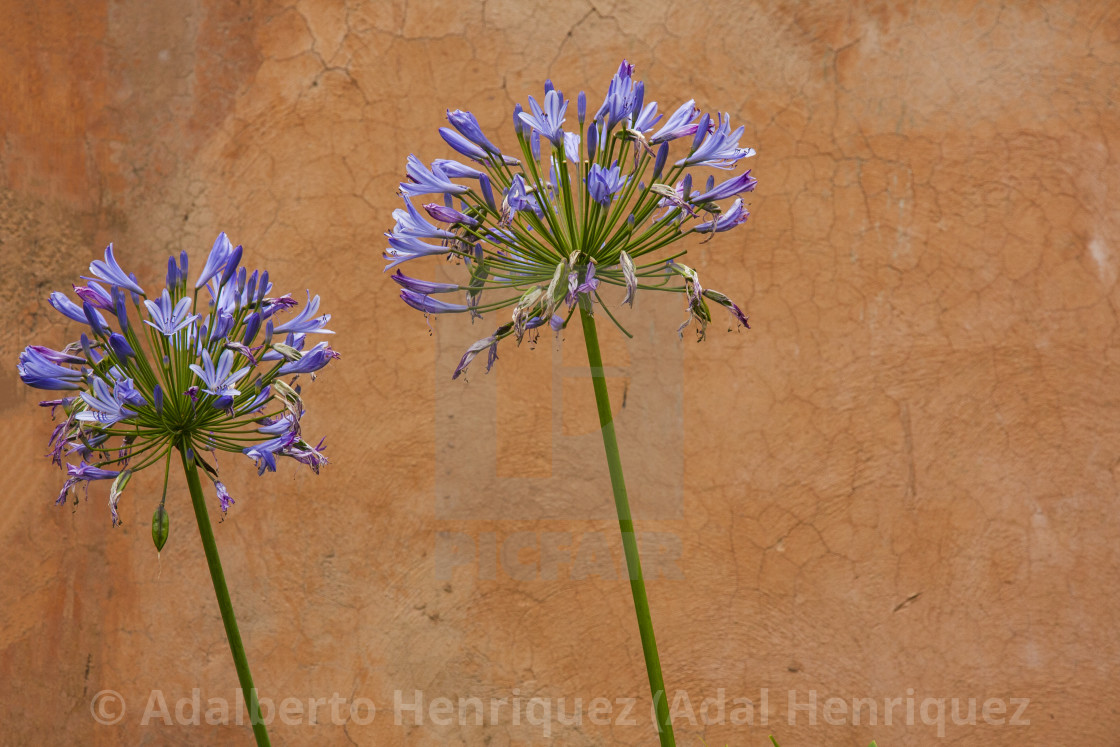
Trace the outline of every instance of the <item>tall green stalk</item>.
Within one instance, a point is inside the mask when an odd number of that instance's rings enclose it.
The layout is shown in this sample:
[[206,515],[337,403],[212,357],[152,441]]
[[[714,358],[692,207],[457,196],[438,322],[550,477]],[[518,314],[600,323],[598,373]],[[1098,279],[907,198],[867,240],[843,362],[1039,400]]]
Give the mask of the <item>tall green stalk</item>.
[[258,747],[271,747],[266,726],[261,719],[259,702],[226,583],[198,474],[197,467],[188,447],[180,445],[180,452],[209,569],[241,688],[247,700],[250,719]]
[[596,325],[584,296],[580,302],[580,313],[596,401],[624,550],[650,687],[655,709],[661,747],[675,747],[675,740],[647,596],[614,426],[597,334]]

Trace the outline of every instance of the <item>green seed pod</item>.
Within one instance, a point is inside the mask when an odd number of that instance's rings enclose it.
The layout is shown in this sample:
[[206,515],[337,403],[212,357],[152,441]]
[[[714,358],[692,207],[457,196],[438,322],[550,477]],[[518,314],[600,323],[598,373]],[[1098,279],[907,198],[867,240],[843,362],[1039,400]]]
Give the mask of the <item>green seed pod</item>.
[[287,361],[297,361],[302,357],[302,353],[298,349],[283,343],[273,343],[271,348],[282,355]]
[[153,516],[152,523],[152,536],[157,552],[161,551],[167,541],[169,532],[169,516],[162,504],[157,507]]

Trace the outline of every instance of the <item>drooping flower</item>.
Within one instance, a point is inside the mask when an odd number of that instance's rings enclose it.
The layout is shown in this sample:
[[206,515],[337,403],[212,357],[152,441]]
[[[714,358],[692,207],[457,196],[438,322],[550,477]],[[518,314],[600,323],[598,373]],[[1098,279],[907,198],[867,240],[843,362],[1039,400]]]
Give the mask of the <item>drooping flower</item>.
[[[739,148],[738,144],[745,129],[742,125],[733,132],[730,129],[730,117],[723,113],[719,118],[719,123],[714,132],[707,134],[689,156],[677,162],[678,166],[702,165],[723,169],[735,168],[737,160],[755,155],[753,148]],[[697,137],[704,135],[703,130],[698,130]]]
[[456,184],[450,180],[449,176],[438,163],[434,164],[431,169],[426,168],[420,160],[411,154],[406,169],[409,181],[400,183],[401,191],[411,196],[427,194],[460,194],[469,191],[468,187]]
[[[40,389],[73,391],[74,395],[42,403],[53,411],[61,407],[64,418],[51,433],[49,457],[68,473],[58,500],[63,503],[79,483],[113,479],[108,506],[114,526],[120,522],[119,502],[132,473],[167,460],[171,449],[183,450],[214,482],[223,514],[233,502],[204,453],[220,450],[248,454],[271,470],[281,455],[317,469],[325,462],[318,449],[300,437],[299,419],[304,411],[299,394],[285,379],[319,372],[339,354],[322,342],[301,353],[307,335],[328,333],[329,314],[319,314],[320,297],[308,294],[308,304],[284,323],[273,325],[272,315],[297,304],[290,296],[269,297],[268,273],[249,272],[239,265],[244,252],[221,233],[191,291],[186,254],[168,259],[167,285],[154,300],[146,297],[140,284],[120,266],[110,244],[103,260],[93,261],[88,285],[74,288],[83,303],[80,307],[60,292],[50,294],[50,305],[83,326],[79,339],[60,349],[31,345],[20,354],[17,368],[22,382]],[[293,420],[282,437],[262,432],[261,424],[271,422],[278,412],[286,412]],[[127,298],[143,324],[129,324]],[[288,359],[282,339],[297,343]],[[196,292],[205,286],[209,292],[208,302]],[[65,460],[76,456],[82,460],[76,465]],[[109,321],[99,311],[110,312]]]
[[679,107],[665,122],[661,128],[648,139],[651,145],[668,142],[675,139],[694,135],[698,128],[698,123],[694,122],[700,111],[695,105],[695,101],[690,99]]
[[697,225],[695,229],[698,232],[721,232],[729,230],[739,225],[747,220],[749,213],[744,207],[741,199],[737,199],[728,211],[721,214],[713,220],[706,221]]
[[[756,188],[749,170],[716,184],[705,171],[734,169],[755,151],[738,145],[746,128],[732,129],[728,114],[704,115],[691,98],[663,117],[625,60],[609,82],[602,105],[591,117],[584,92],[576,96],[576,125],[565,129],[568,100],[548,81],[542,102],[530,96],[527,107],[514,106],[513,122],[522,160],[500,155],[473,115],[457,109],[447,111],[452,128],[440,128],[440,134],[455,150],[476,162],[477,167],[437,159],[421,173],[416,157],[410,156],[407,170],[414,186],[402,185],[405,205],[396,211],[384,256],[387,270],[421,257],[437,255],[458,261],[470,278],[456,283],[437,283],[395,272],[402,301],[427,315],[469,312],[472,317],[510,308],[512,319],[468,348],[452,375],[457,378],[486,350],[488,369],[496,360],[498,343],[509,336],[520,342],[526,333],[547,324],[557,332],[566,326],[577,304],[592,309],[603,302],[604,285],[622,288],[624,304],[633,305],[639,290],[654,289],[685,294],[690,322],[696,322],[702,335],[709,320],[706,301],[722,304],[737,322],[746,326],[746,314],[725,296],[702,287],[694,271],[686,275],[670,260],[655,255],[686,236],[722,233],[743,223],[749,214],[740,196]],[[444,195],[444,204],[424,203],[430,221],[411,198],[422,190]],[[464,292],[466,304],[436,298]],[[479,190],[461,183],[477,179]],[[693,190],[693,179],[706,188]],[[671,149],[684,151],[671,159]]]

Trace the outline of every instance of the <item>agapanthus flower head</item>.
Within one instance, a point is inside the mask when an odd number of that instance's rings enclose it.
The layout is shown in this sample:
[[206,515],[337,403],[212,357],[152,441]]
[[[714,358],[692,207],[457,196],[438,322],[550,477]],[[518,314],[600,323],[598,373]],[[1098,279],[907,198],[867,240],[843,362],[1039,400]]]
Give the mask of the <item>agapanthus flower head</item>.
[[[63,415],[51,436],[49,457],[68,473],[57,502],[64,504],[76,484],[113,479],[109,502],[112,524],[120,523],[118,503],[132,473],[167,461],[173,448],[190,455],[214,483],[223,514],[234,503],[207,454],[223,450],[246,455],[263,469],[275,469],[277,456],[308,464],[316,473],[323,462],[321,441],[316,447],[302,439],[299,420],[304,411],[298,390],[287,383],[304,373],[313,376],[340,355],[322,341],[303,352],[308,335],[328,334],[329,314],[318,314],[320,298],[309,294],[306,305],[284,321],[274,317],[298,304],[288,295],[273,298],[267,274],[241,268],[242,246],[234,247],[224,233],[218,236],[193,287],[189,284],[187,254],[168,259],[167,286],[153,299],[147,297],[134,275],[124,272],[110,245],[103,260],[93,261],[88,286],[74,286],[80,305],[62,293],[51,293],[50,304],[66,317],[83,325],[78,339],[59,350],[32,344],[20,354],[17,367],[22,382],[37,389],[69,391],[67,396],[41,403]],[[129,313],[144,324],[129,323]]]
[[[478,163],[478,167],[436,159],[430,169],[411,155],[406,168],[410,181],[400,186],[405,205],[396,211],[385,254],[388,270],[417,258],[435,255],[458,260],[468,277],[459,283],[435,282],[395,273],[402,301],[427,315],[469,312],[472,317],[510,307],[512,319],[468,348],[452,375],[458,378],[478,355],[487,350],[487,370],[495,362],[499,341],[512,336],[517,340],[546,324],[558,332],[566,326],[578,304],[590,311],[603,303],[599,290],[605,285],[623,288],[623,303],[632,306],[639,290],[664,290],[684,295],[690,323],[697,323],[701,337],[710,319],[707,300],[726,308],[734,322],[746,327],[746,314],[723,294],[702,287],[695,271],[674,261],[685,253],[679,249],[659,259],[657,254],[689,234],[708,234],[707,239],[743,224],[749,213],[740,195],[753,191],[757,182],[748,169],[717,184],[709,170],[734,170],[755,151],[739,145],[745,128],[732,129],[728,114],[705,115],[691,98],[666,116],[649,100],[632,64],[624,60],[610,81],[602,104],[592,117],[585,92],[577,96],[575,123],[566,119],[568,100],[548,81],[542,102],[529,96],[528,106],[514,105],[513,122],[521,159],[503,154],[483,132],[474,114],[457,109],[447,111],[452,127],[439,130],[450,147]],[[412,199],[427,194],[443,194],[444,204]],[[465,304],[446,297],[463,292]]]

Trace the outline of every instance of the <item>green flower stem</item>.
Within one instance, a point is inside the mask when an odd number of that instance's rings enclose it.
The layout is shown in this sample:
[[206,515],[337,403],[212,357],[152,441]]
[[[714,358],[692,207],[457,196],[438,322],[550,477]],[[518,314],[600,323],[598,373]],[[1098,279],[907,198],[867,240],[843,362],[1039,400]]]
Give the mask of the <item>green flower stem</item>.
[[218,553],[194,458],[188,456],[189,448],[180,445],[180,452],[206,557],[241,688],[247,700],[250,718],[258,747],[271,747],[266,726],[261,719],[259,701],[245,653]]
[[595,321],[586,302],[581,299],[580,312],[605,449],[622,537],[625,555],[646,666],[658,724],[661,747],[675,747],[675,739],[670,718],[668,701],[661,669],[628,499],[599,346]]

